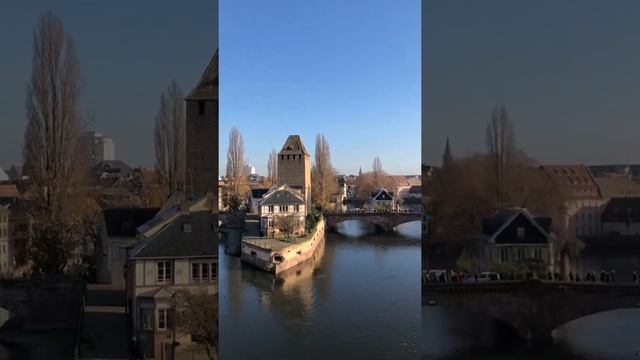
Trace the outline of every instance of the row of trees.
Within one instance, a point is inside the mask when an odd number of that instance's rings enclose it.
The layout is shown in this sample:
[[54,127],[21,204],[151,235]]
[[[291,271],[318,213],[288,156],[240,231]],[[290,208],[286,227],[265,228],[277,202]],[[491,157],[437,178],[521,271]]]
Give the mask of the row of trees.
[[425,185],[426,194],[431,200],[430,209],[434,217],[434,237],[452,240],[465,240],[481,230],[482,220],[500,210],[512,207],[526,208],[533,214],[552,217],[552,230],[557,237],[556,247],[559,262],[566,262],[575,257],[582,246],[568,226],[567,204],[570,199],[567,189],[543,172],[537,162],[517,147],[513,125],[504,106],[493,108],[486,132],[487,152],[473,154],[456,160],[446,165],[431,179]]
[[[331,196],[337,193],[338,189],[337,172],[331,161],[330,145],[323,134],[317,134],[315,140],[315,146],[314,159],[311,171],[312,203],[321,209],[328,208],[331,204]],[[244,148],[244,141],[238,129],[234,127],[229,134],[229,144],[227,152],[226,177],[227,181],[227,206],[236,210],[249,191],[249,187],[245,171]],[[375,157],[372,166],[372,171],[364,173],[360,171],[357,182],[358,197],[367,199],[371,191],[381,188],[391,189],[394,185],[387,173],[383,170],[381,161],[379,157]],[[276,149],[272,149],[267,159],[267,175],[264,185],[268,187],[278,184],[278,157]]]
[[[89,119],[82,116],[80,98],[82,86],[82,78],[75,43],[72,36],[66,32],[60,19],[50,11],[42,16],[34,30],[32,71],[26,94],[26,110],[27,124],[25,129],[23,154],[24,174],[29,177],[30,185],[26,194],[30,204],[29,215],[31,226],[30,252],[33,271],[40,273],[58,273],[63,271],[74,252],[81,248],[84,242],[95,237],[95,228],[99,209],[91,192],[89,174],[86,164],[76,150],[77,142]],[[184,185],[185,147],[185,109],[182,92],[173,80],[166,91],[161,95],[159,110],[155,120],[154,138],[156,179],[145,179],[145,188],[153,193],[149,197],[155,197],[155,193],[162,192],[165,197]]]

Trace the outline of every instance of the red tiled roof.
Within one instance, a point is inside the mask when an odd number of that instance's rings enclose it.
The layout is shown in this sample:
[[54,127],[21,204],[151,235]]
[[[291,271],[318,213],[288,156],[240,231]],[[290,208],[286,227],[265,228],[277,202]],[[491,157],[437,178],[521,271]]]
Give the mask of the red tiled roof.
[[548,175],[557,180],[559,184],[567,187],[571,190],[573,197],[580,198],[599,198],[600,194],[599,189],[588,167],[582,164],[580,165],[552,165],[548,166],[544,165],[540,168]]
[[14,184],[4,184],[0,185],[0,197],[9,198],[14,197],[16,198],[20,196],[19,192],[17,188]]

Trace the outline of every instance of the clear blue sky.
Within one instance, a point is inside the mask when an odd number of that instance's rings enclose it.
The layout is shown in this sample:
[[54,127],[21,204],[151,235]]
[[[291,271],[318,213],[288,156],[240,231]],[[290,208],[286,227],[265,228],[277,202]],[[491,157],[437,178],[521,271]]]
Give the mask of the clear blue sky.
[[575,163],[640,162],[640,21],[640,2],[631,0],[601,1],[597,0],[537,1],[490,0],[478,1],[424,1],[424,94],[423,158],[425,163],[440,165],[446,136],[450,136],[454,156],[485,149],[485,129],[493,105],[504,104],[511,115],[519,145],[530,155],[545,163]]
[[174,77],[186,94],[196,84],[218,44],[217,0],[191,0],[187,2],[168,0],[123,1],[74,1],[70,0],[52,1],[37,0],[33,1],[4,1],[0,6],[0,151],[0,166],[5,168],[22,161],[22,140],[25,122],[25,91],[31,69],[33,30],[40,16],[51,8],[63,22],[65,28],[75,39],[85,85],[83,99],[86,110],[95,104],[96,130],[114,138],[117,157],[132,165],[153,166],[153,120],[156,113],[161,93]]
[[420,0],[307,0],[223,0],[220,4],[220,165],[220,170],[224,173],[229,130],[235,125],[244,137],[246,161],[255,166],[264,175],[269,152],[273,148],[279,151],[288,135],[300,133],[308,151],[313,155],[315,134],[323,133],[330,144],[333,164],[341,173],[357,173],[359,167],[369,170],[375,156],[380,156],[384,169],[391,173],[420,173],[421,67]]

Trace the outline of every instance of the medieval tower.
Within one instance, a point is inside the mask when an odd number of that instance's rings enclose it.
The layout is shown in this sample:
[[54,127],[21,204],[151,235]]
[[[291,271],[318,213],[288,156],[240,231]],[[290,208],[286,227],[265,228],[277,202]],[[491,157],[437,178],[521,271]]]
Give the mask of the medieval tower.
[[310,156],[305,147],[299,135],[290,135],[287,139],[281,150],[278,154],[277,167],[277,173],[278,185],[287,185],[302,192],[308,207],[311,203],[311,165]]
[[186,195],[190,198],[199,198],[211,192],[214,199],[214,204],[217,204],[218,188],[218,88],[219,81],[218,68],[218,50],[214,55],[197,85],[186,98]]

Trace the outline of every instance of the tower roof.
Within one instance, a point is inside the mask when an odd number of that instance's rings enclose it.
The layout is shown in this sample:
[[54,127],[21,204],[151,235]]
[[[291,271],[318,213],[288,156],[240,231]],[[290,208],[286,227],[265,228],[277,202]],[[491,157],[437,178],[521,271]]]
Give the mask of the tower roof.
[[287,139],[284,145],[279,154],[297,154],[302,153],[308,156],[310,156],[306,149],[299,135],[290,135]]
[[186,98],[186,100],[214,100],[218,99],[218,88],[219,76],[218,67],[219,63],[218,58],[218,49],[216,49],[215,53],[197,85]]

